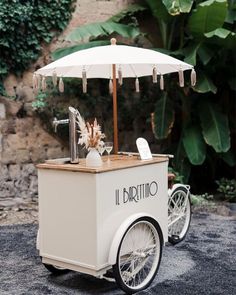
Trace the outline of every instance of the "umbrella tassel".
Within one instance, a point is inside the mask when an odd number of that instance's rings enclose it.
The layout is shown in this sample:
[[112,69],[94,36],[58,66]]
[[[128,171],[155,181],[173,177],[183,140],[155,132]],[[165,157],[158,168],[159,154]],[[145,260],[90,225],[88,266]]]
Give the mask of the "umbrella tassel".
[[86,71],[87,70],[83,69],[82,74],[82,81],[83,93],[87,93],[87,82]]
[[54,70],[52,77],[53,86],[56,87],[57,85],[57,74]]
[[153,69],[153,74],[152,75],[153,79],[153,83],[157,83],[157,69],[155,66]]
[[184,73],[182,69],[180,70],[179,71],[179,83],[180,87],[184,87]]
[[35,89],[40,90],[40,86],[42,81],[41,80],[41,76],[40,75],[36,75],[36,86],[37,88]]
[[110,79],[109,82],[109,93],[112,94],[113,92],[113,86],[112,79]]
[[192,68],[191,75],[191,86],[193,86],[193,88],[196,84],[196,71],[193,69]]
[[46,79],[44,76],[42,79],[42,84],[41,85],[42,91],[45,91],[47,87],[46,80]]
[[140,91],[139,81],[138,78],[136,78],[135,83],[135,89],[138,94]]
[[62,78],[60,78],[59,83],[58,87],[59,85],[59,89],[60,93],[63,93],[64,91],[64,83]]
[[121,68],[119,68],[118,71],[118,81],[119,85],[122,85],[123,84],[123,80]]
[[164,79],[162,74],[160,77],[160,89],[163,90],[164,90]]
[[33,85],[33,89],[36,90],[38,87],[37,88],[38,84],[37,86],[38,83],[36,74],[33,74],[33,78],[32,81]]

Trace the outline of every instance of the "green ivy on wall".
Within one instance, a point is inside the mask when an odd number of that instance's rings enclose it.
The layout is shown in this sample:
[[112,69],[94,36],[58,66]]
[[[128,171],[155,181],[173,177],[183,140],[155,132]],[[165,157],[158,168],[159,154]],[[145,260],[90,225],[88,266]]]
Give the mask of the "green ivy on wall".
[[50,43],[53,37],[66,27],[74,9],[73,0],[46,0],[42,1],[38,0],[16,0],[10,1],[0,0],[0,83],[6,75],[11,72],[18,74],[25,70],[31,62],[38,58],[41,48],[41,43]]

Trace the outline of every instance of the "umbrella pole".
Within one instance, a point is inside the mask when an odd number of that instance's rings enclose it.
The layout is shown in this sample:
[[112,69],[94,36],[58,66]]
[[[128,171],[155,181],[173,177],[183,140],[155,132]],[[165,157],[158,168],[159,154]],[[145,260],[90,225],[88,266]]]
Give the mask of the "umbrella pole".
[[116,66],[114,63],[112,66],[113,88],[113,124],[114,138],[113,136],[114,144],[114,154],[117,154],[118,152],[118,128],[117,111],[117,89],[116,72]]

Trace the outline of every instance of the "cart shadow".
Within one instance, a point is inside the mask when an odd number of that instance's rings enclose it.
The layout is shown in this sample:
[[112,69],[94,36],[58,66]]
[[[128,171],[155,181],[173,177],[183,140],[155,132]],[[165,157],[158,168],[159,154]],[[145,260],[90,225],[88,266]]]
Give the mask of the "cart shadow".
[[71,271],[69,273],[60,275],[50,274],[48,278],[48,282],[59,287],[67,288],[69,292],[69,290],[75,290],[82,293],[89,294],[115,294],[119,295],[124,294],[117,286],[115,283],[106,281],[105,279],[101,279],[90,276],[85,274],[81,274],[77,272]]

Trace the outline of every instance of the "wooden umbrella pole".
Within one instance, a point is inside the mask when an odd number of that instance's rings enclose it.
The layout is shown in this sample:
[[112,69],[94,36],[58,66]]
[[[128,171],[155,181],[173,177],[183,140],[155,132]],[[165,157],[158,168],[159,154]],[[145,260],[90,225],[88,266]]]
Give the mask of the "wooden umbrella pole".
[[117,110],[117,89],[116,72],[116,66],[114,63],[112,66],[113,85],[113,120],[114,140],[114,154],[117,154],[118,152],[118,127]]
[[[114,143],[114,154],[117,154],[118,152],[118,127],[117,110],[117,89],[116,72],[116,66],[114,63],[112,66],[112,71],[113,89],[113,127],[114,133],[113,137]],[[110,39],[111,45],[115,46],[116,44],[116,39],[114,38]]]

